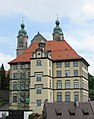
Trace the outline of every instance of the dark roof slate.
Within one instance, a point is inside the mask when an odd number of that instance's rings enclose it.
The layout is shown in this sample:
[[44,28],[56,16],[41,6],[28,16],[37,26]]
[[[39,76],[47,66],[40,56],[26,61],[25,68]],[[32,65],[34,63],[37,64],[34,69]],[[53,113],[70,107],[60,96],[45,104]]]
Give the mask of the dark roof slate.
[[[90,105],[93,104],[94,106],[94,100],[92,103],[88,102],[79,102],[79,106],[77,107],[74,102],[58,102],[50,103],[46,102],[44,108],[44,113],[47,112],[47,118],[45,119],[94,119],[94,107]],[[59,109],[61,114],[62,112],[62,116],[60,116],[59,111]],[[57,115],[56,110],[58,110],[58,114]],[[87,113],[84,113],[85,112]]]

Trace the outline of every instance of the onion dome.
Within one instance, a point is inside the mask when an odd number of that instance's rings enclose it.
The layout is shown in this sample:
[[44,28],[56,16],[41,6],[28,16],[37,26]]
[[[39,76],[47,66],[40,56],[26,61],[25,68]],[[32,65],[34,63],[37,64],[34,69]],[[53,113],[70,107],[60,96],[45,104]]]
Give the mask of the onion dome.
[[56,23],[55,21],[56,26],[53,30],[53,34],[56,33],[63,34],[62,30],[59,25],[60,23],[58,19],[57,18]]
[[27,33],[25,29],[24,30],[25,26],[23,22],[20,26],[21,26],[21,28],[18,33],[18,36],[21,35],[27,36]]

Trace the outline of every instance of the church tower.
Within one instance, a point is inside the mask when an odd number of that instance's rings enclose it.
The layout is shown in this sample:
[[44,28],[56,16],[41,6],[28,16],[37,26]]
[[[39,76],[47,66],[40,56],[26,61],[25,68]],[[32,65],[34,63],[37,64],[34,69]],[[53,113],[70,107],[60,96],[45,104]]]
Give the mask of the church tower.
[[17,44],[16,55],[17,57],[21,54],[26,50],[28,41],[28,37],[27,33],[24,28],[25,28],[25,26],[23,22],[22,22],[21,26],[20,24],[21,28],[18,33],[17,40]]
[[53,37],[53,40],[63,40],[64,38],[62,30],[59,25],[60,23],[58,19],[58,17],[55,23],[56,25],[54,29],[53,30],[53,35],[52,33]]

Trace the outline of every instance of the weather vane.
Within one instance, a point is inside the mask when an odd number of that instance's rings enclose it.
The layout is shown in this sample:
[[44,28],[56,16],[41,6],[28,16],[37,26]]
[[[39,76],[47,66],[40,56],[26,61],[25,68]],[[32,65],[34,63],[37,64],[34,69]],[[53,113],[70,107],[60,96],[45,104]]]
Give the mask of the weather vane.
[[22,24],[24,21],[24,17],[22,17]]
[[57,21],[58,19],[58,13],[57,15]]

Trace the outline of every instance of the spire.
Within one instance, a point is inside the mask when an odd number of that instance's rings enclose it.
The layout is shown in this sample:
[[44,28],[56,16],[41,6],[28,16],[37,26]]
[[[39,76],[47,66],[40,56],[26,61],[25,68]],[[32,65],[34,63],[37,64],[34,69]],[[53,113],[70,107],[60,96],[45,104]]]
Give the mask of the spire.
[[61,28],[60,25],[59,27],[60,23],[58,19],[58,15],[57,17],[57,20],[55,22],[56,25],[54,29],[53,30],[53,40],[62,40],[63,38],[63,33]]

